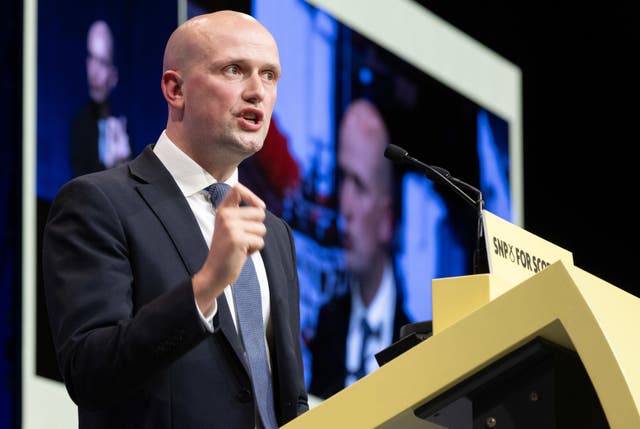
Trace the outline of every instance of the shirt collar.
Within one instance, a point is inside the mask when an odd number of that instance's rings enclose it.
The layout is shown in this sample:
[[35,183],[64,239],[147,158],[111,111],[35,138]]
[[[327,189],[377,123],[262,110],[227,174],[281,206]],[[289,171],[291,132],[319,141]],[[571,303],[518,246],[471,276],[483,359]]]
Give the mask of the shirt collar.
[[[188,197],[202,190],[208,186],[218,181],[171,141],[164,130],[158,139],[154,147],[153,151],[167,169],[184,195]],[[233,187],[238,181],[238,171],[236,167],[234,173],[224,182]]]

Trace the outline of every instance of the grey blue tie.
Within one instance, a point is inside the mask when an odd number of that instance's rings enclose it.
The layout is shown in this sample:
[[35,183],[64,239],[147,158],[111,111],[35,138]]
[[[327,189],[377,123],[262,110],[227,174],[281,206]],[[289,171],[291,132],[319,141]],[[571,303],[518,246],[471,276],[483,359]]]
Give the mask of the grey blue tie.
[[[275,416],[271,378],[264,339],[264,328],[262,312],[260,288],[256,272],[251,258],[248,257],[236,282],[232,287],[238,326],[249,364],[256,402],[263,425],[265,429],[274,429],[278,427]],[[226,183],[215,183],[206,188],[210,196],[214,208],[220,203],[230,188]]]

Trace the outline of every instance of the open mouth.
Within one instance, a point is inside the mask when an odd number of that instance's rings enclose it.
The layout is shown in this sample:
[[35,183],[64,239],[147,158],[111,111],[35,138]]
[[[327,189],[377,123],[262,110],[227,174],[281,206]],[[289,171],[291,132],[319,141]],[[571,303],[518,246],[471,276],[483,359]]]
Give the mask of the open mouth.
[[249,108],[240,111],[240,117],[249,123],[254,125],[258,125],[262,123],[264,115],[259,109]]
[[254,124],[256,124],[258,123],[258,119],[256,114],[254,113],[247,113],[242,116],[245,120],[246,120]]

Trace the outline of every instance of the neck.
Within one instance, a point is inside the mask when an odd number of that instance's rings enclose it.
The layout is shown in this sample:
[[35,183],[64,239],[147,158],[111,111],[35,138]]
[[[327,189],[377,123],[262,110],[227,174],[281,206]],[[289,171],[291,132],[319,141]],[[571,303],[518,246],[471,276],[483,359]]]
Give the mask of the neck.
[[237,168],[239,163],[237,159],[224,151],[211,144],[199,143],[194,143],[184,138],[180,132],[172,127],[168,123],[166,131],[168,138],[188,156],[210,174],[219,182],[224,182],[232,175]]

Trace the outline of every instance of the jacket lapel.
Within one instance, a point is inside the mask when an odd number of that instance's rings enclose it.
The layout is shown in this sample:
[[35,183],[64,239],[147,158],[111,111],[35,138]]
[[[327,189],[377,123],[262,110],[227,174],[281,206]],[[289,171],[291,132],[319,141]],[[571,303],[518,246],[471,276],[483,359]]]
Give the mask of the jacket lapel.
[[[138,192],[162,223],[170,238],[173,242],[188,272],[192,276],[201,268],[208,254],[208,247],[191,209],[187,201],[170,174],[158,158],[153,154],[152,145],[148,145],[142,153],[129,164],[130,172],[140,183],[137,187]],[[232,319],[229,307],[223,293],[217,300],[219,328],[230,343],[238,358],[246,368],[245,360],[243,358],[243,349]]]
[[133,160],[129,166],[131,174],[138,179],[139,183],[137,190],[141,196],[163,225],[169,236],[175,245],[178,252],[190,275],[195,274],[203,264],[208,252],[206,243],[188,203],[170,174],[158,158],[153,153],[151,146],[147,146],[140,156]]

